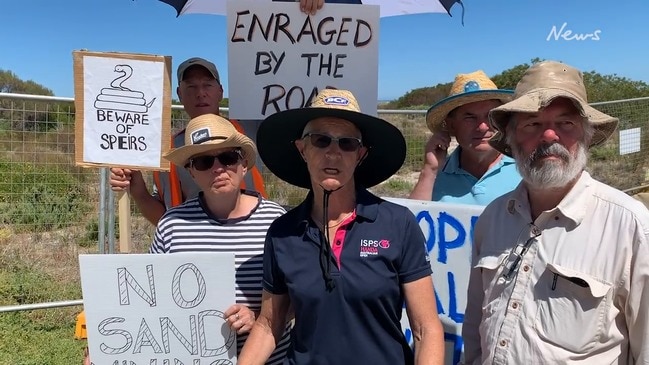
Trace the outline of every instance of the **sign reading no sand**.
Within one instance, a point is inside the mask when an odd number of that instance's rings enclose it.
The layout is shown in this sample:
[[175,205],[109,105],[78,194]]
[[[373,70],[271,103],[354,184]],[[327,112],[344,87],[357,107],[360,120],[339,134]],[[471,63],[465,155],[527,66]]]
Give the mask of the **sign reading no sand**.
[[84,306],[87,322],[88,343],[92,362],[97,365],[109,364],[148,365],[232,365],[236,363],[236,336],[223,318],[223,313],[235,300],[234,254],[200,252],[196,253],[108,255],[80,255],[80,268]]

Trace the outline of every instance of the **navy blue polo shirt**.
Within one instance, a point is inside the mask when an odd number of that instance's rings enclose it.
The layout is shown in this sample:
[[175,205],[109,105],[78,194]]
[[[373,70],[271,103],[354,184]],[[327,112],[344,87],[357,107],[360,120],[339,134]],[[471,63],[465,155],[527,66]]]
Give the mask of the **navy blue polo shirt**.
[[309,217],[314,198],[311,192],[302,204],[275,220],[269,228],[265,245],[263,287],[272,294],[288,294],[295,311],[295,325],[291,338],[292,342],[284,364],[305,365],[362,364],[389,365],[414,363],[414,355],[404,336],[400,323],[404,299],[401,285],[432,274],[423,234],[413,214],[406,208],[381,199],[363,189],[357,192],[356,217],[347,227],[340,256],[340,268],[334,256],[330,254],[332,279],[336,282],[333,290],[327,291],[319,261],[320,231]]

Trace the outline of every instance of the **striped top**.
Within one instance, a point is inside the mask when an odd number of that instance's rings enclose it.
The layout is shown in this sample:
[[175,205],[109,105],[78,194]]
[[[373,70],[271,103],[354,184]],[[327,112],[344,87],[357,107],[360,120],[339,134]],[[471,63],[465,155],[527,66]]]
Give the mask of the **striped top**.
[[[263,198],[259,193],[245,190],[243,194],[255,196],[259,199],[257,206],[246,216],[233,219],[217,219],[210,214],[201,191],[197,197],[167,211],[160,220],[157,226],[153,242],[149,251],[153,253],[203,252],[233,252],[235,256],[235,287],[236,303],[246,305],[253,311],[260,312],[261,306],[263,263],[263,254],[266,232],[273,221],[287,211],[278,204]],[[285,354],[290,342],[289,330],[291,326],[287,326],[287,330],[266,364],[282,364]],[[240,351],[248,335],[237,335],[237,355]]]

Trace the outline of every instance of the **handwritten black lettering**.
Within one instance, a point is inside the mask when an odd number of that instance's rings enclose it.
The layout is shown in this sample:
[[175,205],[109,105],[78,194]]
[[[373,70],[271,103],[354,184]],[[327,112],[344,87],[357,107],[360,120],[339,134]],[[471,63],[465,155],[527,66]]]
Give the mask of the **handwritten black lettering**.
[[[267,52],[263,51],[259,51],[256,56],[255,75],[265,74],[272,71],[273,74],[276,74],[285,56],[285,52],[282,52],[278,58],[273,51]],[[267,67],[261,68],[262,65]],[[275,63],[273,67],[273,60]]]
[[155,353],[162,353],[162,348],[156,339],[148,324],[144,318],[142,318],[137,336],[135,342],[133,350],[133,354],[141,353],[141,347],[144,346],[151,347]]
[[99,146],[104,150],[130,150],[145,151],[147,148],[146,140],[144,136],[137,137],[135,136],[127,136],[121,135],[119,136],[105,133],[100,136],[100,138],[103,142]]
[[310,35],[314,44],[317,44],[317,40],[316,35],[314,31],[313,26],[311,22],[311,17],[307,16],[303,25],[297,37],[297,42],[301,42],[303,36],[307,36]]
[[323,36],[322,29],[325,24],[335,21],[333,17],[324,17],[320,22],[318,26],[318,36],[321,44],[323,45],[327,45],[331,43],[333,39],[334,35],[338,32],[334,29],[327,30],[324,34],[329,37],[327,39],[323,38]]
[[208,348],[204,329],[205,325],[206,319],[211,317],[217,323],[222,321],[225,314],[217,310],[206,310],[198,313],[198,322],[199,340],[201,352],[201,357],[217,356],[226,353],[229,348],[231,348],[234,343],[236,337],[234,331],[230,331],[228,336],[225,340],[223,346],[215,348]]
[[302,55],[301,53],[301,58],[306,58],[307,62],[307,68],[306,73],[307,77],[310,77],[311,71],[311,60],[316,57],[318,57],[319,53],[303,53]]
[[280,112],[280,107],[278,102],[285,96],[285,89],[281,85],[277,84],[271,84],[263,87],[264,93],[264,100],[262,104],[261,113],[262,115],[266,115],[267,109],[269,105],[273,105],[275,112]]
[[122,123],[136,125],[149,125],[148,114],[144,114],[125,112],[121,112],[110,110],[105,110],[97,109],[97,120],[101,122],[101,121]]
[[342,59],[346,58],[348,56],[345,54],[336,54],[335,58],[334,67],[333,77],[336,78],[341,78],[344,76],[338,72],[338,71],[344,67],[344,65],[341,60]]
[[[271,84],[263,87],[264,93],[264,99],[261,110],[262,115],[268,115],[269,107],[275,109],[269,113],[275,113],[284,110],[303,107],[309,103],[318,93],[318,88],[314,86],[308,97],[307,97],[303,88],[299,86],[293,86],[286,91],[285,87],[279,84]],[[335,87],[327,86],[327,88],[333,88]],[[284,108],[285,109],[281,109],[282,103]]]
[[[368,44],[371,40],[373,35],[371,27],[369,23],[361,19],[357,19],[356,22],[357,22],[356,29],[354,37],[354,43],[353,43],[355,47],[362,47]],[[365,40],[361,41],[360,36],[362,29],[363,27],[366,31]]]
[[352,18],[347,17],[343,17],[341,20],[340,26],[336,43],[337,46],[346,46],[349,44],[345,41],[341,41],[341,37],[344,33],[348,33],[349,29],[345,28],[345,23],[351,22]]
[[320,54],[319,61],[320,59],[319,67],[319,71],[318,75],[322,75],[323,74],[323,70],[326,70],[326,75],[330,76],[331,75],[332,63],[332,53],[330,53],[326,56],[324,54]]
[[171,332],[175,337],[191,355],[197,355],[199,346],[198,343],[198,329],[196,323],[196,315],[189,315],[190,327],[190,339],[183,335],[176,325],[167,317],[160,318],[162,342],[165,347],[165,353],[170,353],[171,351],[169,343],[169,332]]
[[[373,38],[373,31],[370,24],[366,20],[349,17],[336,18],[331,16],[322,18],[316,23],[310,15],[306,17],[299,27],[291,27],[291,18],[285,13],[273,13],[263,16],[252,13],[247,10],[238,12],[230,39],[233,43],[240,42],[251,42],[259,35],[267,42],[271,41],[276,43],[282,40],[287,40],[292,44],[299,42],[304,42],[323,45],[328,45],[334,43],[338,46],[346,46],[363,47],[370,43]],[[355,22],[356,26],[352,32],[352,25]],[[244,31],[247,37],[241,36]]]
[[[286,29],[290,23],[290,19],[287,14],[283,13],[279,13],[275,15],[276,26],[273,41],[277,42],[279,32],[284,33],[292,44],[295,44],[295,38],[291,35],[290,31]],[[281,17],[281,22],[279,21]]]
[[259,17],[255,14],[253,14],[253,17],[251,26],[248,35],[248,41],[250,42],[252,39],[254,32],[255,28],[255,24],[257,24],[261,32],[264,39],[264,40],[268,41],[268,38],[272,24],[273,14],[269,17],[269,20],[266,25],[264,31],[264,28]]
[[128,288],[131,287],[139,297],[143,299],[152,307],[156,307],[156,294],[153,271],[153,265],[147,265],[146,268],[147,279],[148,279],[149,292],[148,294],[140,284],[126,268],[118,268],[117,270],[119,297],[120,305],[130,305],[129,291]]
[[[299,86],[294,86],[289,89],[286,95],[285,104],[285,110],[296,108],[302,108],[305,104],[305,95],[303,89]],[[295,99],[294,95],[299,98],[297,104],[293,102],[297,99]]]
[[120,354],[126,352],[131,346],[133,341],[133,337],[128,331],[120,329],[106,329],[106,327],[112,324],[117,323],[122,323],[126,320],[121,317],[110,317],[101,321],[98,326],[98,331],[101,335],[106,336],[112,336],[117,335],[123,337],[125,343],[120,347],[113,347],[109,346],[102,342],[100,345],[100,349],[103,353],[108,354]]
[[[175,303],[181,308],[193,308],[199,305],[205,297],[206,293],[206,283],[204,277],[198,268],[198,267],[191,263],[180,265],[174,274],[172,282],[172,297]],[[197,291],[195,297],[190,300],[186,300],[182,294],[180,282],[181,278],[186,271],[190,271],[194,274],[197,286]]]
[[240,23],[239,21],[241,16],[250,14],[250,10],[247,10],[238,12],[237,11],[234,30],[231,38],[231,42],[245,42],[245,38],[237,37],[236,34],[236,30],[238,29],[245,28],[245,25]]

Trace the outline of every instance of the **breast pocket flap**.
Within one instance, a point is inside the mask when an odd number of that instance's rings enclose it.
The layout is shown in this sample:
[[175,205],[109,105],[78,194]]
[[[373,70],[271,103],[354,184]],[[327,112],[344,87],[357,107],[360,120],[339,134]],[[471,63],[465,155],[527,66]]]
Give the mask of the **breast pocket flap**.
[[592,296],[595,298],[602,298],[608,293],[612,286],[612,284],[603,281],[588,274],[581,272],[555,264],[550,263],[546,264],[549,270],[561,276],[575,284],[584,287],[588,287]]
[[486,269],[491,270],[497,269],[504,259],[507,254],[495,254],[493,255],[485,255],[479,258],[476,264],[475,264],[474,268]]

